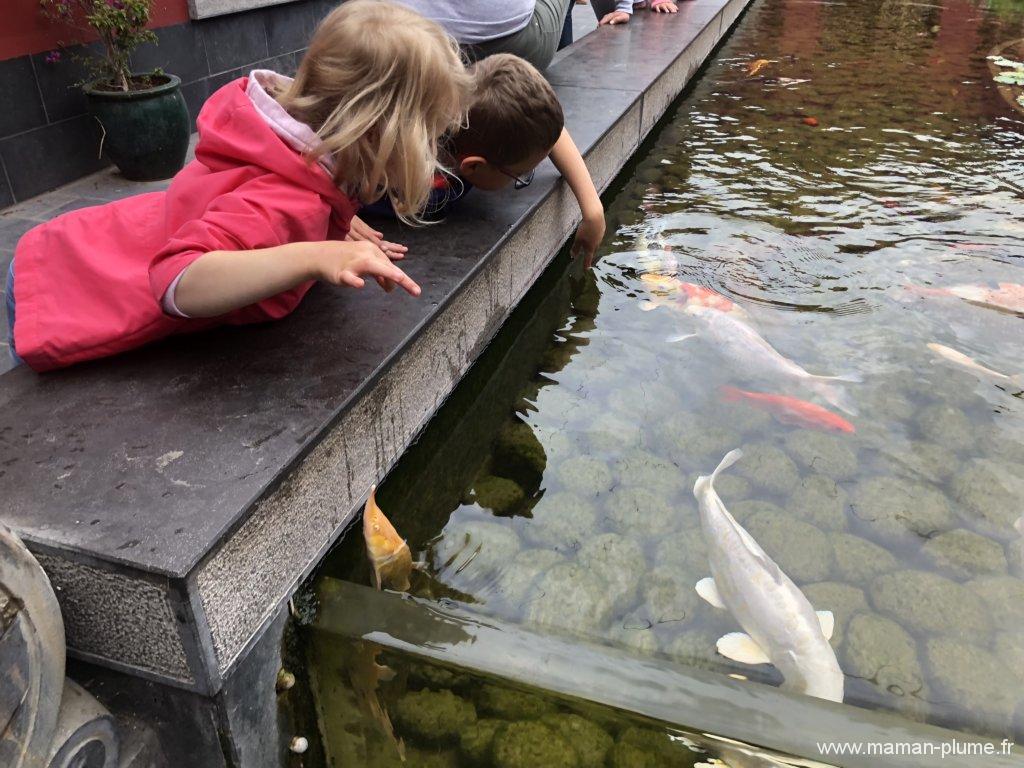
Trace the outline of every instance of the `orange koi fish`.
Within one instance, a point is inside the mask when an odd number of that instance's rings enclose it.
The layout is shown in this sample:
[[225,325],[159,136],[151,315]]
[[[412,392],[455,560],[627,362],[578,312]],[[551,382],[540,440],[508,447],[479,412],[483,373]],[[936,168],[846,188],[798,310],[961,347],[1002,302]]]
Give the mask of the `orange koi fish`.
[[368,555],[372,562],[377,590],[384,586],[403,592],[410,588],[410,576],[413,566],[411,552],[407,543],[398,533],[377,505],[375,499],[375,486],[373,486],[364,509],[363,524],[363,533]]
[[849,433],[855,432],[854,425],[842,417],[816,404],[793,397],[782,395],[745,391],[732,386],[723,386],[720,391],[723,400],[727,402],[746,401],[751,405],[769,413],[777,420],[783,423],[802,427]]
[[753,77],[765,67],[770,64],[777,63],[776,60],[758,59],[753,61],[748,65],[747,72],[747,77]]
[[746,312],[737,304],[725,296],[715,291],[696,284],[681,281],[677,278],[647,272],[640,278],[657,292],[652,300],[641,306],[642,311],[648,311],[664,305],[693,306],[702,306],[728,313],[741,318],[747,318]]

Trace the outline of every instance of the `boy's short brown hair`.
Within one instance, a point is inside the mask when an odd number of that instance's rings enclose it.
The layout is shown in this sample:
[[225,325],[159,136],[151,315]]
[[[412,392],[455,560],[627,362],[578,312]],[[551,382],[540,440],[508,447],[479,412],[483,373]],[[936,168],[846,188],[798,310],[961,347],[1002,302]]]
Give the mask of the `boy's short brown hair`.
[[452,138],[453,150],[460,157],[477,155],[496,165],[514,165],[532,156],[551,151],[565,124],[562,108],[551,86],[535,67],[521,58],[511,54],[495,54],[479,61],[470,69],[474,82],[474,92],[468,113],[468,125]]

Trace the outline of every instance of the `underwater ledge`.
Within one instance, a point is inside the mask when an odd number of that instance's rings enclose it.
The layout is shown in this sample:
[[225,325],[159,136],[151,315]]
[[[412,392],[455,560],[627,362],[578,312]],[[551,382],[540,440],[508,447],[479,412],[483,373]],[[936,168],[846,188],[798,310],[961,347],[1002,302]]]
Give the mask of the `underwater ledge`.
[[[580,218],[574,198],[548,161],[525,190],[467,197],[444,223],[415,230],[383,225],[387,237],[406,243],[412,255],[403,265],[424,290],[419,299],[316,287],[291,318],[265,327],[224,329],[42,376],[21,367],[0,376],[0,461],[8,469],[0,475],[3,520],[20,534],[45,568],[61,604],[72,657],[210,697],[220,691],[302,581],[349,523],[369,491],[410,445],[574,230]],[[606,188],[736,20],[750,0],[689,0],[676,15],[640,14],[627,26],[602,29],[573,45],[546,73],[563,103],[567,122],[600,191]]]

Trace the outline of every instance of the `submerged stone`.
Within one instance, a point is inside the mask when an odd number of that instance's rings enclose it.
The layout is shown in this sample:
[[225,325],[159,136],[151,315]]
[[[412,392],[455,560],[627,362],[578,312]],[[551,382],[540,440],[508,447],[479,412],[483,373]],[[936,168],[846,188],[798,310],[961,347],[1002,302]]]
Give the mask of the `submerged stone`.
[[851,507],[854,514],[866,529],[883,541],[899,538],[917,537],[927,539],[955,527],[955,520],[945,496],[933,487],[894,477],[874,477],[857,483],[852,493]]
[[801,589],[816,612],[826,610],[832,612],[835,620],[835,628],[829,643],[835,648],[840,648],[847,625],[853,615],[869,609],[866,597],[862,590],[852,586],[835,582],[820,582],[806,585]]
[[563,553],[570,553],[579,549],[587,539],[593,535],[597,527],[597,511],[593,502],[574,493],[559,492],[552,494],[546,494],[534,508],[532,512],[532,519],[526,522],[522,530],[523,537],[532,544],[539,547],[551,548]]
[[606,756],[613,743],[613,738],[597,725],[577,714],[559,714],[544,718],[543,722],[571,745],[578,758],[580,768],[603,768]]
[[643,438],[643,428],[639,423],[612,412],[606,412],[598,415],[586,426],[586,440],[592,452],[607,454],[617,454],[622,451],[638,447],[641,443]]
[[642,752],[655,757],[656,761],[652,764],[658,768],[689,768],[703,758],[708,757],[703,753],[694,751],[680,741],[672,738],[666,732],[649,728],[630,726],[620,733],[616,742],[617,747],[633,747]]
[[931,442],[943,445],[955,451],[965,450],[975,445],[977,441],[976,428],[960,408],[946,404],[934,404],[923,409],[919,412],[917,420],[922,436]]
[[659,536],[678,529],[683,522],[677,508],[666,501],[664,497],[645,487],[617,487],[607,498],[605,505],[605,518],[616,532],[637,536]]
[[579,552],[577,558],[578,563],[603,581],[606,586],[606,595],[612,602],[615,609],[622,610],[634,600],[639,582],[648,568],[642,549],[635,539],[612,533],[607,533],[595,537],[588,541]]
[[829,536],[834,552],[835,574],[841,581],[859,585],[867,585],[875,576],[898,568],[898,561],[889,551],[868,540],[853,534],[837,532]]
[[[897,623],[877,614],[864,612],[854,615],[847,625],[841,658],[844,674],[870,682],[883,698],[883,702],[917,719],[923,719],[925,704],[924,700],[925,686],[923,674],[917,656],[917,645],[911,636]],[[891,696],[892,700],[884,701]]]
[[613,469],[618,485],[630,487],[639,487],[647,490],[663,499],[670,499],[678,495],[684,490],[685,480],[683,475],[674,464],[648,451],[635,447],[621,455],[613,464]]
[[493,592],[509,606],[519,609],[538,578],[558,563],[564,562],[563,556],[556,551],[538,548],[520,551],[511,563],[502,571],[495,584]]
[[785,516],[789,514],[781,507],[774,503],[758,499],[749,499],[729,504],[727,504],[727,508],[737,521],[745,525],[747,520],[757,514],[762,512],[770,514],[775,514]]
[[658,649],[658,639],[653,629],[653,625],[646,617],[642,610],[626,616],[621,622],[616,622],[608,632],[607,638],[612,644],[637,651],[644,655],[653,655]]
[[643,587],[643,604],[639,612],[654,626],[670,624],[674,627],[683,627],[693,619],[698,607],[698,597],[694,588],[697,579],[688,574],[659,568],[650,572],[644,580]]
[[455,743],[460,732],[476,721],[476,712],[473,704],[457,696],[449,690],[436,691],[424,690],[404,694],[395,704],[392,710],[392,716],[401,735],[421,744],[440,744]]
[[1019,496],[1012,491],[1006,480],[991,467],[982,463],[975,463],[958,473],[954,478],[951,485],[954,497],[959,503],[958,513],[966,523],[983,534],[1003,540],[1016,538],[1020,535],[1013,526],[1024,512]]
[[971,590],[953,581],[933,573],[915,570],[901,570],[879,576],[871,584],[869,594],[874,607],[914,633],[948,635],[953,637],[984,639],[990,637],[993,626],[989,611]]
[[818,474],[803,477],[791,494],[786,507],[791,513],[823,530],[845,530],[847,526],[846,508],[847,502],[847,494],[831,478]]
[[505,721],[497,719],[481,719],[461,731],[459,738],[461,758],[468,764],[480,768],[489,768],[492,764],[492,750],[493,742],[497,733],[506,726]]
[[1024,632],[1024,581],[1011,576],[990,576],[977,578],[967,583],[967,588],[980,597],[989,610],[995,623],[999,628],[1010,631]]
[[570,744],[553,730],[540,722],[513,722],[500,731],[494,740],[493,753],[495,768],[578,768],[580,765],[578,757]]
[[442,537],[434,544],[432,560],[436,569],[444,569],[457,574],[460,580],[486,580],[498,575],[518,552],[521,546],[519,538],[511,528],[500,523],[480,520],[456,520],[445,527]]
[[786,449],[799,466],[806,471],[817,473],[828,477],[835,481],[845,480],[854,477],[857,471],[858,463],[856,455],[849,445],[850,439],[813,430],[799,430],[789,434],[785,441]]
[[948,638],[931,638],[926,641],[924,648],[932,685],[950,710],[948,716],[956,721],[964,719],[997,736],[1006,733],[1022,694],[1016,675],[1009,674],[1005,665],[990,652],[979,646]]
[[496,515],[505,516],[511,515],[521,507],[526,498],[526,492],[514,481],[503,477],[491,476],[484,476],[473,483],[473,500],[482,507],[493,511]]
[[499,432],[494,445],[494,456],[498,474],[515,480],[526,487],[536,487],[540,482],[547,465],[547,455],[541,442],[530,425],[520,421],[508,424]]
[[688,527],[676,533],[667,535],[659,541],[655,549],[654,562],[658,570],[677,574],[681,577],[688,575],[695,577],[695,581],[709,573],[706,544],[702,531],[699,527]]
[[557,708],[554,703],[538,695],[498,685],[484,684],[478,693],[478,704],[480,711],[490,717],[505,720],[526,720],[537,719],[555,712]]
[[608,492],[612,487],[614,483],[613,475],[606,463],[596,458],[588,456],[578,456],[564,462],[556,468],[555,474],[565,488],[587,498],[596,496]]
[[798,584],[827,580],[832,569],[833,561],[833,551],[827,536],[819,529],[814,526],[784,514],[778,514],[765,511],[756,513],[743,523],[750,534],[764,550],[792,580]]
[[993,574],[1005,574],[1009,568],[1002,545],[976,533],[963,529],[957,529],[939,535],[928,541],[922,546],[922,552],[935,568],[957,579],[965,579],[974,576]]
[[579,634],[589,634],[599,627],[606,625],[613,611],[614,603],[608,592],[608,584],[579,563],[563,563],[554,566],[536,581],[526,599],[525,618],[531,623],[560,629]]
[[799,482],[800,474],[796,465],[782,449],[768,443],[759,442],[747,444],[743,448],[743,457],[734,467],[736,473],[748,479],[753,486],[766,490],[770,493],[783,494],[791,492]]
[[655,434],[673,460],[681,467],[695,468],[703,473],[710,473],[724,454],[739,444],[740,439],[737,431],[690,412],[677,412],[666,419],[655,428]]

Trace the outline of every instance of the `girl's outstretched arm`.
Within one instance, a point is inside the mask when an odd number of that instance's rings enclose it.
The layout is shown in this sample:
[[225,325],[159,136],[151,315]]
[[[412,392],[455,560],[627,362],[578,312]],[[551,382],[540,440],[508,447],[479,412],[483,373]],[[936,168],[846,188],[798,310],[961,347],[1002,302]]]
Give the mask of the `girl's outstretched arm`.
[[219,316],[289,290],[305,282],[319,279],[333,284],[361,288],[364,284],[363,277],[373,277],[386,286],[398,285],[415,297],[420,294],[420,287],[391,261],[381,249],[371,242],[322,241],[293,243],[260,249],[235,251],[223,250],[207,252],[191,263],[183,272],[174,293],[174,303],[183,314],[190,317],[210,317]]

